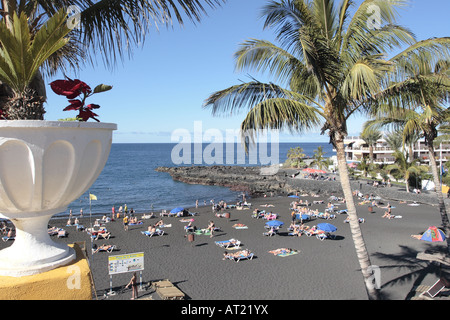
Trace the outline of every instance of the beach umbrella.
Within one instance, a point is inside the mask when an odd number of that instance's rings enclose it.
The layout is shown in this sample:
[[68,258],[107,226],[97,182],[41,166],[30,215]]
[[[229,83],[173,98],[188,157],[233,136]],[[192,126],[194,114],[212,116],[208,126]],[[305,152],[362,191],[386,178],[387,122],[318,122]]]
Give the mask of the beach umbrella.
[[285,224],[281,221],[276,220],[272,220],[268,222],[267,221],[266,226],[273,227],[279,227]]
[[318,229],[326,232],[333,232],[337,231],[337,229],[334,225],[327,223],[321,223],[317,225],[317,227]]
[[178,207],[173,209],[169,212],[172,213],[178,213],[184,210],[184,208],[182,207]]
[[291,195],[287,197],[294,198],[301,198],[299,196],[295,195]]
[[444,232],[436,227],[437,226],[432,226],[427,229],[427,230],[422,236],[420,239],[421,240],[429,242],[443,242],[446,238]]
[[353,162],[349,163],[348,162],[348,166],[351,168],[356,168],[357,167],[357,163]]

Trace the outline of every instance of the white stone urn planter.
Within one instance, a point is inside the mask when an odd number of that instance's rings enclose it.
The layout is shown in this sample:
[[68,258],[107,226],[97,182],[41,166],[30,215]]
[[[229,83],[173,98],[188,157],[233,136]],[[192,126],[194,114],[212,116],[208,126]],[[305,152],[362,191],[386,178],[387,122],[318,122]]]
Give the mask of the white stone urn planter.
[[117,130],[117,125],[109,123],[22,120],[18,121],[1,120],[0,125],[0,215],[12,221],[16,229],[16,235],[13,245],[0,251],[0,276],[19,277],[41,273],[69,263],[75,259],[75,251],[64,244],[57,243],[50,239],[47,229],[49,220],[53,215],[66,211],[69,204],[80,197],[95,181],[106,164],[111,148],[113,130]]

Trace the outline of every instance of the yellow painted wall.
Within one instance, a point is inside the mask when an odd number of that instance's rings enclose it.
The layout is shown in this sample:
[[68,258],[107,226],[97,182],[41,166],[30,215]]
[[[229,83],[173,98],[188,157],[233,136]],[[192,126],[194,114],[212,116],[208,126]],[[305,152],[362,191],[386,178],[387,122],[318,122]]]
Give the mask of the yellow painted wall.
[[90,268],[88,262],[81,249],[78,245],[70,245],[76,250],[77,256],[76,260],[70,264],[41,274],[16,278],[18,277],[0,277],[0,300],[92,300],[92,288]]

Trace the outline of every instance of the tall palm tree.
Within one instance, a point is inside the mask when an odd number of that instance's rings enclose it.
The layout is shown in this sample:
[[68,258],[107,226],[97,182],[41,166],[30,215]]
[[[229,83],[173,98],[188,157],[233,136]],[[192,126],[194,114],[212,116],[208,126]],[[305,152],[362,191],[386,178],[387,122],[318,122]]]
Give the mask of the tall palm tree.
[[373,164],[374,158],[374,149],[373,151],[374,146],[377,142],[382,136],[381,132],[377,130],[373,129],[369,129],[362,132],[361,137],[369,147],[369,154],[370,160]]
[[328,167],[328,162],[326,158],[324,156],[326,152],[324,152],[322,146],[318,146],[316,150],[314,150],[313,159],[312,164],[315,165],[321,170]]
[[402,149],[403,145],[403,139],[402,130],[397,129],[391,131],[386,134],[385,134],[384,138],[391,149],[395,150],[394,151]]
[[[274,28],[281,47],[264,40],[251,39],[243,43],[235,54],[237,70],[251,69],[268,73],[281,84],[263,83],[256,80],[234,86],[212,94],[205,102],[205,107],[211,108],[213,115],[222,114],[229,114],[237,110],[247,109],[248,113],[241,125],[242,132],[252,129],[273,129],[288,128],[294,132],[301,132],[321,126],[323,133],[328,133],[330,141],[337,151],[338,165],[340,180],[346,201],[350,220],[350,227],[358,259],[366,286],[369,299],[380,299],[379,291],[372,285],[371,262],[359,224],[345,160],[344,139],[347,135],[347,120],[362,108],[363,102],[382,90],[382,79],[385,74],[393,69],[393,63],[384,59],[383,52],[406,45],[416,44],[414,37],[408,30],[395,24],[397,9],[407,2],[403,0],[392,1],[374,0],[365,0],[350,16],[350,10],[355,7],[354,1],[312,0],[281,0],[269,2],[262,11],[265,18],[265,28]],[[372,18],[370,8],[375,5],[380,14],[380,28],[373,28],[368,22]]]
[[[449,101],[450,77],[448,72],[449,68],[449,62],[434,59],[427,54],[407,49],[404,53],[392,58],[402,60],[399,65],[404,73],[401,77],[396,73],[396,81],[374,97],[378,106],[373,114],[374,119],[366,123],[368,127],[387,126],[391,125],[403,128],[403,142],[412,141],[422,134],[425,138],[425,144],[428,148],[430,164],[441,216],[442,226],[446,233],[448,254],[450,254],[450,225],[444,200],[440,178],[440,171],[437,166],[434,143],[438,136],[438,130],[440,125],[445,123],[449,116],[450,110],[442,106]],[[448,46],[443,52],[450,58]]]
[[416,161],[411,161],[408,155],[398,150],[394,154],[395,159],[395,163],[387,166],[386,169],[391,175],[393,171],[397,171],[401,175],[405,182],[406,191],[410,193],[409,186],[409,178],[413,175],[417,177],[424,173],[428,172],[428,167],[419,165]]
[[[31,37],[51,17],[61,10],[68,11],[73,10],[77,14],[70,18],[67,22],[77,22],[70,27],[76,27],[71,31],[69,43],[58,50],[46,60],[29,85],[37,96],[46,97],[45,84],[42,75],[53,75],[59,70],[65,72],[70,69],[75,69],[83,65],[86,61],[94,63],[95,57],[100,56],[108,67],[112,67],[118,58],[123,58],[126,53],[131,54],[132,48],[142,43],[151,28],[155,27],[172,25],[175,19],[181,25],[186,19],[197,23],[206,12],[206,7],[213,8],[226,2],[226,0],[103,0],[96,1],[90,0],[57,0],[53,1],[33,0],[1,0],[0,14],[7,28],[12,29],[12,20],[15,12],[19,17],[23,12],[28,18],[28,25],[30,29]],[[0,88],[0,107],[14,95],[7,84],[2,84]]]

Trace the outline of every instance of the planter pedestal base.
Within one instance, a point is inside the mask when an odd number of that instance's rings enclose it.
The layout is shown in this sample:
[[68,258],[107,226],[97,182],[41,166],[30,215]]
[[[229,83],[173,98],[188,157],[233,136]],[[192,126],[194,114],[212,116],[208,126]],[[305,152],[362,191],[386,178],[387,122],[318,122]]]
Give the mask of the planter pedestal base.
[[0,276],[0,300],[92,300],[92,286],[90,268],[87,260],[82,251],[78,245],[71,245],[73,251],[76,252],[76,260],[67,265],[42,273],[35,275],[20,277],[21,278],[14,277]]
[[48,271],[57,267],[65,265],[73,261],[76,257],[76,253],[73,249],[62,243],[57,243],[52,240],[48,234],[47,230],[48,223],[54,212],[43,216],[34,216],[27,218],[13,218],[11,219],[16,229],[16,234],[14,242],[11,246],[0,251],[0,276],[20,277],[32,275]]

